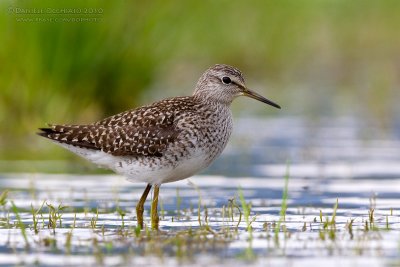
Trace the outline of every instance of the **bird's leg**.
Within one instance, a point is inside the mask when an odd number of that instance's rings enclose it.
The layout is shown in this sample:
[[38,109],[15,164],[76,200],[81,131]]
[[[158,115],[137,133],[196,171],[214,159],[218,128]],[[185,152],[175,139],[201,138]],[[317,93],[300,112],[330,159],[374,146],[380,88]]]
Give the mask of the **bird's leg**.
[[142,230],[143,228],[143,220],[144,204],[148,195],[149,192],[152,186],[151,184],[147,184],[147,186],[144,191],[136,207],[137,220],[137,224]]
[[157,212],[158,205],[159,187],[159,185],[155,184],[154,186],[153,199],[151,209],[151,228],[155,230],[158,230],[159,223],[158,210]]

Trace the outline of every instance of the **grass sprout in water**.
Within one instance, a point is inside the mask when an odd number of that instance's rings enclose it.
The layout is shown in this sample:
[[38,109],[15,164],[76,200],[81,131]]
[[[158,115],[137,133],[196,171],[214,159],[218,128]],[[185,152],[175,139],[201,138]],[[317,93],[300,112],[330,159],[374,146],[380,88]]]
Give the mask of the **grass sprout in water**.
[[286,227],[281,224],[285,221],[286,217],[287,203],[288,196],[289,176],[290,175],[289,168],[289,163],[287,163],[286,172],[284,179],[285,183],[284,182],[284,187],[282,195],[282,202],[281,207],[279,220],[275,227],[275,236],[274,234],[275,239],[275,243],[278,248],[280,244],[279,241],[279,233],[281,230],[281,226],[283,226],[283,231],[286,232]]

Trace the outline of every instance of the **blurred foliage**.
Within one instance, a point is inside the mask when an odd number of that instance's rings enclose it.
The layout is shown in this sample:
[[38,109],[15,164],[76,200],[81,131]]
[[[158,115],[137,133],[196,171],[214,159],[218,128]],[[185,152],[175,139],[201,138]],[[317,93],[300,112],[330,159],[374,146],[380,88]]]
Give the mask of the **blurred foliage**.
[[[246,75],[249,85],[284,106],[283,114],[325,115],[353,113],[374,117],[382,121],[389,121],[398,113],[400,60],[400,0],[319,0],[197,1],[191,0],[178,3],[173,1],[86,1],[23,0],[0,2],[0,155],[0,159],[58,158],[74,157],[34,135],[35,129],[47,122],[66,122],[87,123],[143,103],[179,93],[190,94],[196,80],[204,69],[216,63],[225,63],[239,67]],[[98,14],[22,14],[16,9],[74,8],[93,8],[103,11]],[[96,21],[58,22],[42,21],[61,18],[95,18]],[[242,111],[247,107],[243,103],[235,106]],[[268,88],[267,94],[258,88]],[[265,111],[256,111],[263,115]]]

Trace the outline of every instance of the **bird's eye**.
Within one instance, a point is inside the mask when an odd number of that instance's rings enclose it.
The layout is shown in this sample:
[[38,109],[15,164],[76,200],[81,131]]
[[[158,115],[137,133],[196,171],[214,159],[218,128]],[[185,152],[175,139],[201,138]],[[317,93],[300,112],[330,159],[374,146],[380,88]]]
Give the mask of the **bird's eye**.
[[226,76],[222,78],[222,82],[225,84],[230,84],[232,82],[230,78]]

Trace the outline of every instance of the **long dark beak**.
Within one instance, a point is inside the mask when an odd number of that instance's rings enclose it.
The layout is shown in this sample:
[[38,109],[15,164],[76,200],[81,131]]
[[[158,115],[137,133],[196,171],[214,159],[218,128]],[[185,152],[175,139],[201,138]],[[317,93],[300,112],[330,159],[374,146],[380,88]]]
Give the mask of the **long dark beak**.
[[279,109],[281,109],[281,107],[277,104],[254,92],[248,89],[247,88],[244,92],[244,95],[257,100],[270,105]]

